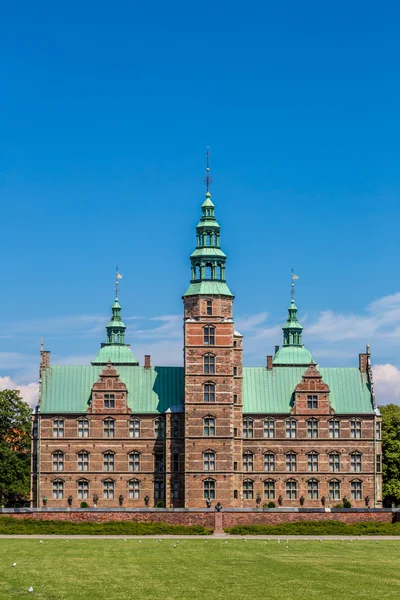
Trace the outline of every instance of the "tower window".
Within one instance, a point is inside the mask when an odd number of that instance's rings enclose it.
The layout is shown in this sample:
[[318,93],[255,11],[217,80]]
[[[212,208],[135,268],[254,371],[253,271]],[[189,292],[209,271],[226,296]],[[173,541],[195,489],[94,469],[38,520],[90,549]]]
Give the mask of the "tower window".
[[207,300],[206,305],[206,314],[209,316],[213,315],[212,314],[212,300]]
[[204,389],[203,396],[204,402],[215,402],[215,384],[213,383],[205,383],[204,385]]
[[215,434],[215,418],[213,417],[205,417],[204,420],[204,436],[208,436],[207,437],[216,435]]
[[215,356],[210,354],[206,354],[203,359],[204,373],[207,374],[214,374],[215,372]]
[[203,456],[203,460],[204,470],[207,471],[214,471],[215,469],[215,452],[211,451],[206,451]]
[[213,279],[213,266],[210,264],[206,264],[205,267],[205,279],[209,280]]
[[204,328],[204,345],[214,345],[215,343],[215,328],[212,326],[207,326],[205,327]]

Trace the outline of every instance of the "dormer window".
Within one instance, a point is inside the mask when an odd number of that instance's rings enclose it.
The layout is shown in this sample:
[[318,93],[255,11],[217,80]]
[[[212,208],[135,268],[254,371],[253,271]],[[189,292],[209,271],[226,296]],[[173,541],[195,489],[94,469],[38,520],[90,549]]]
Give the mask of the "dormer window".
[[109,409],[114,409],[115,407],[115,395],[113,394],[105,394],[104,397],[104,408]]
[[307,408],[310,409],[318,409],[318,396],[316,395],[308,395],[307,398]]

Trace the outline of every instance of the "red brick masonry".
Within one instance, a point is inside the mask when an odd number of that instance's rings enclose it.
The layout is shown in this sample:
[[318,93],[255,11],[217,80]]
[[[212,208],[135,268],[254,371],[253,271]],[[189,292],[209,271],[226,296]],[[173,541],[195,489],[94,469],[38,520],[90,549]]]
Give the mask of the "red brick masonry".
[[99,522],[122,521],[147,522],[160,522],[177,525],[201,525],[214,530],[218,516],[222,519],[222,529],[239,525],[270,525],[300,521],[338,521],[348,523],[364,522],[368,521],[390,523],[399,520],[400,512],[388,510],[372,509],[366,510],[334,509],[330,512],[326,511],[311,511],[255,510],[236,510],[232,509],[217,513],[213,510],[194,509],[168,510],[159,509],[137,510],[116,510],[112,511],[99,509],[57,510],[46,509],[42,510],[20,509],[16,513],[12,510],[2,509],[0,513],[9,516],[19,519],[66,520],[77,522]]

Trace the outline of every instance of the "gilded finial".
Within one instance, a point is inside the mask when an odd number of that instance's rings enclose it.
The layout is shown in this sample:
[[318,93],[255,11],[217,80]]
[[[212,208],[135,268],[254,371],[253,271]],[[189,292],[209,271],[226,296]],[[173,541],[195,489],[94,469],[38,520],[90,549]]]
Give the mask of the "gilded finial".
[[206,186],[206,196],[210,196],[210,192],[209,190],[213,180],[210,174],[210,167],[209,162],[210,152],[209,147],[207,147],[206,152],[206,174],[204,178],[204,182]]
[[122,279],[123,276],[119,273],[118,268],[118,263],[116,266],[116,298],[118,298],[118,289],[119,279]]
[[294,274],[294,269],[292,265],[291,276],[291,292],[292,302],[294,302],[295,290],[295,286],[294,281],[299,279],[299,276]]

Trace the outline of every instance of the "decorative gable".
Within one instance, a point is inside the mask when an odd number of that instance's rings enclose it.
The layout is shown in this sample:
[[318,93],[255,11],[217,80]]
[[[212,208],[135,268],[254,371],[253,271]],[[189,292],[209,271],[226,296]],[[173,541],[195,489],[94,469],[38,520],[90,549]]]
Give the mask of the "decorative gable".
[[296,385],[294,392],[294,402],[292,410],[292,414],[312,415],[333,414],[334,412],[331,406],[329,397],[330,391],[329,386],[324,382],[315,362],[312,362],[303,374],[301,382]]
[[127,387],[120,379],[118,372],[109,361],[101,373],[97,382],[93,383],[91,398],[91,402],[88,413],[103,413],[110,414],[131,412],[127,405]]

